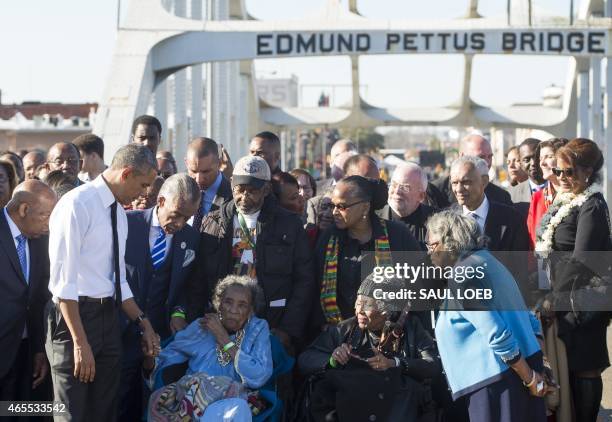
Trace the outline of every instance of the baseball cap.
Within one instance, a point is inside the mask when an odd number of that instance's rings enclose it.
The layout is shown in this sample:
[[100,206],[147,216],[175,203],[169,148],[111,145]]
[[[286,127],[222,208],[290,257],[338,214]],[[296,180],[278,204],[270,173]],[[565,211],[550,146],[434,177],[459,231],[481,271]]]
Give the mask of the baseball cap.
[[271,181],[271,174],[270,169],[267,163],[263,158],[256,156],[246,156],[241,158],[240,158],[234,166],[232,177],[232,186],[248,184],[258,189],[264,186],[265,183]]

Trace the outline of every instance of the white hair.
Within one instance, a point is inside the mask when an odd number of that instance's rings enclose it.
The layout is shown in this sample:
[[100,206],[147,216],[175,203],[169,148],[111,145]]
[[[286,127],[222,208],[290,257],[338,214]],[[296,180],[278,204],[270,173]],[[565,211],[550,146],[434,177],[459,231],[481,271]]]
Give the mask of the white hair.
[[426,224],[428,234],[438,238],[447,251],[461,255],[477,248],[484,246],[486,239],[483,235],[478,225],[472,217],[465,216],[454,210],[445,210],[434,214],[429,218]]
[[197,184],[194,179],[190,177],[185,173],[177,173],[165,180],[157,196],[166,198],[166,200],[183,200],[192,204],[201,201],[201,193]]
[[413,162],[409,161],[396,166],[392,177],[392,181],[399,172],[413,172],[413,171],[417,173],[421,183],[422,189],[425,192],[428,186],[428,178],[426,172],[417,164]]
[[489,169],[486,161],[479,157],[466,155],[463,155],[454,160],[451,165],[451,171],[456,168],[466,165],[470,165],[471,167],[476,169],[481,176],[488,176]]

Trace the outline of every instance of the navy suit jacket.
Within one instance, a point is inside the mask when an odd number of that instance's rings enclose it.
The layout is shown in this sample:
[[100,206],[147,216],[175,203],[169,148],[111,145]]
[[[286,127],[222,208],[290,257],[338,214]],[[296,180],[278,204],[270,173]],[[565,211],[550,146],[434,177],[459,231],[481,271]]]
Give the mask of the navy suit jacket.
[[49,274],[48,237],[28,240],[30,259],[28,284],[21,268],[15,245],[4,211],[0,207],[0,348],[2,355],[0,362],[0,378],[6,375],[16,357],[25,327],[27,327],[31,353],[44,352],[44,307],[51,296],[48,289]]
[[[174,234],[168,259],[172,259],[168,293],[168,298],[147,298],[151,281],[154,271],[150,254],[149,235],[154,207],[146,210],[135,210],[127,212],[128,226],[128,233],[125,256],[127,279],[135,300],[141,309],[146,310],[147,299],[157,302],[161,299],[166,305],[161,314],[153,315],[147,315],[156,331],[163,339],[165,334],[169,334],[169,325],[170,315],[173,309],[178,306],[185,308],[186,281],[195,267],[197,248],[199,244],[199,234],[190,226],[186,224],[181,230]],[[123,330],[129,324],[124,316],[122,326]]]

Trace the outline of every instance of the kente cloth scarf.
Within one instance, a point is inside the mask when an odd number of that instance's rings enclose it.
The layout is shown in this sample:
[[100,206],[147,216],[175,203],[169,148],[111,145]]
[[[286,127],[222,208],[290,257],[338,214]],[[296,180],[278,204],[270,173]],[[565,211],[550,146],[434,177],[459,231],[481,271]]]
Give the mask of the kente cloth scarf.
[[[327,323],[338,324],[342,319],[341,314],[337,304],[337,283],[339,246],[337,236],[332,235],[327,243],[325,251],[325,260],[323,276],[321,287],[320,301]],[[383,234],[379,237],[375,239],[375,262],[377,266],[388,266],[392,265],[391,253],[386,222],[381,219],[380,223],[383,229]]]

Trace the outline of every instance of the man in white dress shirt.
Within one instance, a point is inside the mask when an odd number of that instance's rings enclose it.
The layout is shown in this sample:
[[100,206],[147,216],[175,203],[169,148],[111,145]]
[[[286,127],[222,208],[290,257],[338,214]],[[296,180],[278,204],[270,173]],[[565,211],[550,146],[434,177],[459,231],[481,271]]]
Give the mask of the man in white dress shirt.
[[66,404],[70,415],[59,419],[74,421],[116,421],[117,397],[120,373],[121,344],[118,314],[119,305],[130,319],[139,325],[143,333],[142,342],[148,356],[155,356],[159,350],[159,338],[135,301],[126,279],[124,255],[128,228],[126,215],[121,204],[130,203],[150,185],[156,176],[157,166],[154,154],[145,146],[130,144],[119,149],[114,157],[110,167],[93,181],[69,192],[61,200],[50,217],[49,255],[51,264],[49,287],[53,297],[48,310],[48,326],[46,348],[51,367],[55,399]]

